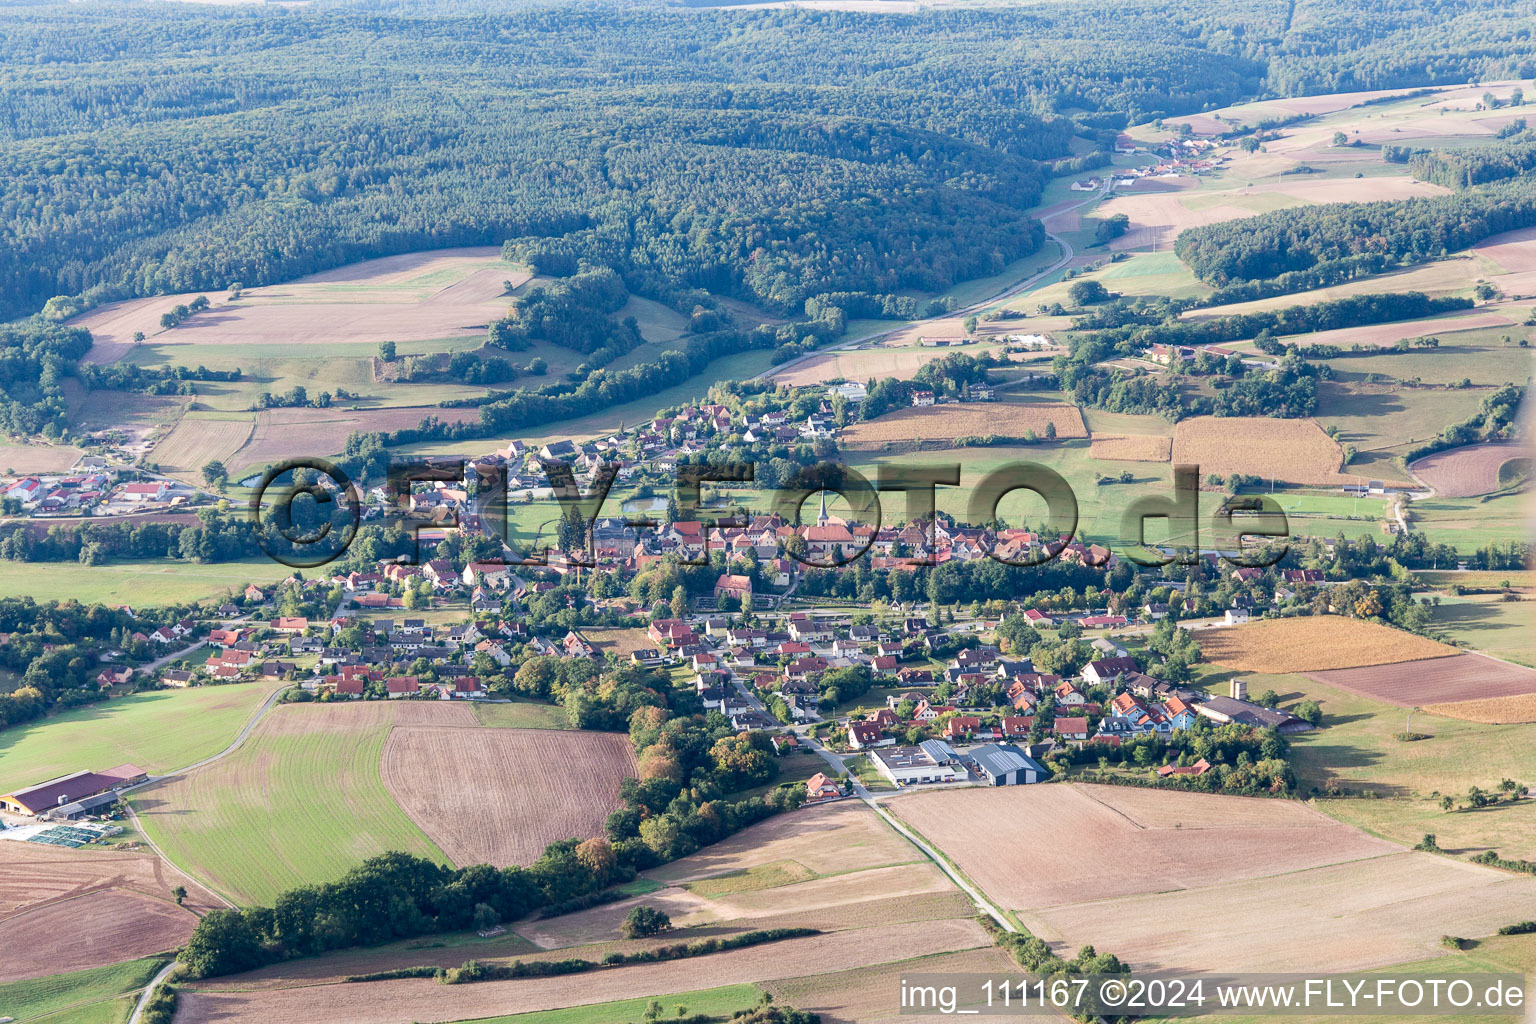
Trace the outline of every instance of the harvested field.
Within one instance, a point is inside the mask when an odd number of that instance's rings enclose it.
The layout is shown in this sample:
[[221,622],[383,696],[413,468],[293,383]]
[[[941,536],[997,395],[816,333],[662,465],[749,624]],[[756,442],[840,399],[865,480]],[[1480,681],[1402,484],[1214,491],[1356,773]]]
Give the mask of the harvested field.
[[167,473],[196,473],[211,460],[227,462],[251,439],[255,415],[223,415],[210,418],[188,413],[170,433],[156,444],[149,457]]
[[783,860],[792,860],[819,874],[860,870],[914,860],[914,848],[859,802],[839,802],[802,809],[770,818],[699,852],[646,872],[647,876],[665,882],[687,881],[715,876]]
[[[903,974],[986,974],[994,976],[1018,974],[1018,965],[1001,949],[991,947],[929,957],[897,964],[838,971],[773,982],[765,986],[779,1003],[820,1014],[824,1024],[904,1024],[913,1018],[900,1014],[895,994]],[[967,1020],[979,1024],[1061,1024],[1063,1018],[1056,1016],[1034,1016],[1015,1013],[1005,1015],[983,1014],[967,1015]]]
[[398,726],[392,729],[383,750],[382,775],[386,787],[413,821],[460,867],[484,862],[499,867],[533,864],[551,841],[601,836],[607,815],[623,806],[619,784],[637,770],[628,736],[610,733],[521,729],[473,729],[433,726]]
[[1239,626],[1211,630],[1202,634],[1200,642],[1206,659],[1223,667],[1241,671],[1276,674],[1347,669],[1445,657],[1460,653],[1455,648],[1376,623],[1333,615],[1258,620]]
[[34,843],[0,841],[0,922],[57,903],[96,893],[115,892],[135,894],[163,902],[173,902],[171,891],[178,884],[188,888],[185,908],[198,914],[223,906],[211,893],[152,853],[102,848],[69,849]]
[[1491,236],[1475,247],[1472,251],[1493,261],[1509,273],[1520,273],[1536,271],[1536,228],[1526,228]]
[[157,346],[269,343],[277,338],[295,345],[338,344],[376,345],[383,340],[409,341],[445,339],[483,335],[485,325],[505,314],[511,300],[504,290],[506,280],[518,285],[530,275],[500,260],[495,247],[475,247],[406,254],[361,262],[287,283],[249,289],[233,303],[223,295],[208,293],[212,305],[171,330],[159,327],[160,316],[178,303],[189,303],[196,293],[133,300],[106,305],[70,321],[91,330],[95,342],[86,359],[100,363],[114,362],[132,351],[134,331],[143,331]]
[[1312,673],[1314,678],[1338,689],[1404,707],[1536,694],[1536,670],[1508,664],[1476,653],[1435,659],[1432,665],[1411,661]]
[[326,409],[286,408],[261,411],[256,418],[256,425],[248,443],[226,462],[232,472],[260,466],[279,459],[294,456],[321,456],[342,451],[347,437],[353,431],[390,431],[418,425],[425,418],[434,417],[445,422],[456,423],[478,419],[478,408],[450,409],[425,406],[349,410],[336,407]]
[[904,408],[868,421],[852,424],[843,431],[842,440],[850,448],[872,448],[888,442],[951,442],[960,437],[989,435],[1023,438],[1031,434],[1043,438],[1048,424],[1054,424],[1057,439],[1083,438],[1088,436],[1080,411],[1074,406],[1051,403],[1032,404],[996,402]]
[[1499,471],[1504,464],[1515,459],[1530,457],[1530,449],[1520,444],[1478,444],[1437,453],[1415,461],[1408,469],[1442,497],[1469,497],[1489,493],[1500,489]]
[[1070,949],[1091,941],[1099,949],[1116,951],[1136,968],[1253,971],[1339,971],[1362,970],[1442,955],[1441,935],[1487,936],[1504,924],[1527,917],[1536,897],[1536,880],[1424,853],[1401,852],[1343,864],[1335,864],[1269,877],[1217,882],[1186,891],[1154,893],[1113,900],[1094,899],[1020,914],[1027,928],[1044,939],[1064,941]]
[[1280,338],[1285,344],[1327,344],[1348,348],[1352,345],[1390,347],[1401,341],[1478,329],[1510,326],[1514,321],[1504,313],[1485,311],[1461,313],[1428,319],[1402,321],[1322,331]]
[[0,474],[11,474],[22,475],[36,473],[61,472],[73,466],[83,453],[78,449],[70,446],[46,444],[41,442],[29,442],[21,445],[0,443]]
[[1202,480],[1211,473],[1226,475],[1236,472],[1300,484],[1332,485],[1355,481],[1357,477],[1339,472],[1344,457],[1341,445],[1322,430],[1312,419],[1278,419],[1259,417],[1196,417],[1178,422],[1172,442],[1172,463],[1199,465]]
[[904,380],[912,379],[925,364],[957,351],[975,354],[979,346],[969,346],[959,349],[884,346],[818,353],[770,374],[775,381],[793,386],[809,386],[841,378],[858,381],[888,377]]
[[1486,724],[1511,724],[1536,722],[1536,693],[1526,693],[1521,695],[1468,700],[1449,703],[1424,704],[1422,710],[1441,716]]
[[45,976],[111,964],[179,947],[190,935],[198,920],[193,912],[172,902],[120,890],[103,890],[63,902],[56,902],[0,921],[0,948],[7,952],[0,964],[0,982]]
[[[1399,848],[1341,824],[1301,804],[1287,801],[1077,785],[963,789],[956,792],[901,795],[885,806],[943,851],[983,890],[1007,908],[1018,910],[1076,903],[1091,893],[1096,902],[1279,874],[1395,853]],[[1132,947],[1101,945],[1126,956]]]
[[326,985],[250,992],[183,989],[177,1024],[222,1024],[244,1020],[275,1024],[308,1024],[316,1020],[345,1020],[352,1024],[394,1024],[414,1020],[460,1020],[671,993],[697,988],[701,977],[716,986],[802,977],[824,971],[829,963],[850,969],[991,945],[986,933],[971,919],[887,925],[783,941],[763,947],[719,953],[702,959],[620,967],[580,976],[498,981],[446,987],[431,979]]
[[1172,450],[1172,439],[1166,436],[1146,435],[1102,435],[1093,437],[1090,446],[1090,456],[1096,459],[1114,461],[1169,462]]

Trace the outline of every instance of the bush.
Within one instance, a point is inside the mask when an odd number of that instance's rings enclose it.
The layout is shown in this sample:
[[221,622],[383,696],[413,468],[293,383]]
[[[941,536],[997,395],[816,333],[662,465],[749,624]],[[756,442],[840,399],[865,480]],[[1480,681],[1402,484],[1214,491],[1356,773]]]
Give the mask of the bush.
[[1536,933],[1536,921],[1529,921],[1529,920],[1507,926],[1501,927],[1498,932],[1499,935],[1518,935]]

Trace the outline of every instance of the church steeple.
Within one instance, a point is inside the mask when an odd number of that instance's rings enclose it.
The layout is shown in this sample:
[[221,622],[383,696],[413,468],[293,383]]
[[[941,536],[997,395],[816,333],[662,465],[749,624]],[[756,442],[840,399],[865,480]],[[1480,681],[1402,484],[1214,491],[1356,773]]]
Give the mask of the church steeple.
[[824,526],[828,525],[829,517],[827,506],[827,492],[824,488],[820,493],[820,509],[817,521],[817,526]]

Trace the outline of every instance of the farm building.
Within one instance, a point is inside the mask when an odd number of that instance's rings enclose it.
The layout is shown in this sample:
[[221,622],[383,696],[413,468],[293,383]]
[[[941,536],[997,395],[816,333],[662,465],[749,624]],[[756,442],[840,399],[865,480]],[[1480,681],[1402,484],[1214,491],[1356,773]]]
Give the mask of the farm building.
[[133,764],[124,764],[101,772],[81,771],[0,796],[0,809],[16,814],[37,815],[145,781],[148,773]]
[[1044,780],[1046,773],[1042,766],[1012,745],[988,744],[971,749],[969,754],[978,775],[988,784],[994,786],[1034,784]]
[[942,763],[929,752],[927,743],[922,747],[895,747],[872,750],[870,754],[871,762],[880,774],[897,786],[958,781],[965,781],[968,776],[967,770],[957,763]]
[[1219,724],[1237,723],[1258,728],[1272,727],[1284,734],[1310,731],[1313,727],[1307,722],[1283,711],[1265,708],[1249,701],[1228,697],[1215,696],[1194,707],[1197,713]]

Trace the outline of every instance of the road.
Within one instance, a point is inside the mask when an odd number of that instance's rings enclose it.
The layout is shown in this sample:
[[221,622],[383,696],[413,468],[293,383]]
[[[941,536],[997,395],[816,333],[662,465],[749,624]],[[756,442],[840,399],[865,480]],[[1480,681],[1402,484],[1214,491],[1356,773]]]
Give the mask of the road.
[[152,978],[138,999],[129,1020],[128,1024],[139,1024],[142,1015],[151,997],[158,988],[179,965],[174,959]]
[[[898,326],[844,341],[806,353],[753,376],[753,380],[770,378],[793,367],[802,362],[831,352],[845,350],[885,339],[893,334],[940,321],[981,312],[992,305],[1033,288],[1039,282],[1067,266],[1075,255],[1075,250],[1065,238],[1047,230],[1046,238],[1056,243],[1062,251],[1060,258],[1046,268],[983,299],[942,315],[903,323]],[[1113,177],[1112,173],[1105,175],[1105,186],[1082,201],[1051,210],[1050,217],[1068,212],[1096,202],[1107,196],[1112,189]]]

